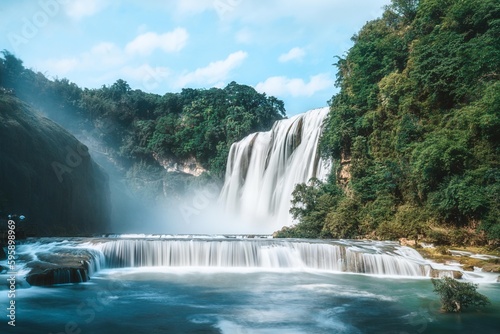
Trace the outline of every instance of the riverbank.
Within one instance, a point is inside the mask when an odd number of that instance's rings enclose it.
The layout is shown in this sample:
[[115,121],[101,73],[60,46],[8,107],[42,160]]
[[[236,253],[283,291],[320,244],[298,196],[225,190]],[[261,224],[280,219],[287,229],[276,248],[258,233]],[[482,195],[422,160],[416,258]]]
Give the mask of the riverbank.
[[463,247],[441,246],[433,247],[419,244],[415,246],[409,246],[415,249],[425,258],[438,263],[447,264],[454,264],[459,263],[464,271],[473,271],[476,269],[480,268],[485,272],[500,273],[500,250],[493,250],[483,247]]

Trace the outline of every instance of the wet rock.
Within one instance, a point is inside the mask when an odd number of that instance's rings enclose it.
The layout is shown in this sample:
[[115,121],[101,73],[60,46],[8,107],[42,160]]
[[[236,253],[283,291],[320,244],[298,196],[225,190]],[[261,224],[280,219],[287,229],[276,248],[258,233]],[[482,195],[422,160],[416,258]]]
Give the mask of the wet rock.
[[416,240],[409,240],[405,238],[400,238],[399,241],[400,245],[403,246],[408,246],[415,247],[417,243],[416,244]]
[[3,247],[0,246],[0,260],[5,260],[7,257],[5,252],[3,248]]
[[88,274],[86,269],[82,268],[52,268],[50,269],[37,270],[33,271],[33,270],[27,275],[26,280],[30,285],[43,286],[47,286],[57,284],[74,283],[78,283],[85,282],[89,280]]
[[60,249],[55,252],[39,253],[37,255],[38,260],[30,262],[26,265],[32,269],[26,277],[26,281],[31,285],[42,286],[47,286],[57,284],[76,283],[87,282],[90,278],[89,274],[92,270],[91,262],[95,261],[92,253],[88,250],[84,249]]
[[474,271],[474,266],[472,265],[466,265],[468,264],[462,266],[463,270],[468,271]]
[[461,279],[463,275],[464,274],[460,271],[456,270],[445,270],[435,269],[431,269],[430,273],[430,277],[434,278],[451,277],[455,279]]
[[497,282],[500,282],[500,276],[497,277]]

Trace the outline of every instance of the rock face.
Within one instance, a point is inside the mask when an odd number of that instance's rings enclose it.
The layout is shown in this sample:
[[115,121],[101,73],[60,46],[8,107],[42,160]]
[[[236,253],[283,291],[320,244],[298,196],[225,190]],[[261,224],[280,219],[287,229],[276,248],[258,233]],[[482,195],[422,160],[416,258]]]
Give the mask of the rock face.
[[38,236],[77,235],[106,232],[110,216],[109,191],[107,174],[91,159],[86,147],[70,134],[57,124],[43,117],[13,96],[0,92],[0,207],[5,213],[23,214],[28,218],[26,222],[19,222],[31,233]]
[[171,159],[162,158],[156,154],[153,154],[153,156],[158,162],[161,166],[169,172],[179,172],[195,176],[199,176],[207,171],[193,156],[183,161],[179,161]]

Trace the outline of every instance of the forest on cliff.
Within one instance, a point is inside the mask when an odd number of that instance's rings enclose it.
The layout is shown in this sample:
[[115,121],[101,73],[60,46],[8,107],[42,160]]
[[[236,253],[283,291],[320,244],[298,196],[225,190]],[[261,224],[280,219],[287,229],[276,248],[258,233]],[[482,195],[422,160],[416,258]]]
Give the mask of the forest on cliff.
[[[326,182],[315,180],[296,186],[291,212],[298,221],[297,225],[283,229],[276,234],[283,237],[370,238],[390,239],[405,238],[429,241],[439,244],[483,244],[498,245],[500,241],[500,42],[500,3],[495,0],[393,0],[380,18],[369,22],[352,38],[353,45],[346,54],[336,57],[338,93],[332,97],[320,147],[322,155],[333,163],[332,173]],[[132,187],[146,189],[154,197],[169,191],[174,194],[194,179],[164,169],[166,163],[172,166],[188,162],[203,171],[202,178],[223,178],[230,145],[252,132],[270,129],[274,122],[285,117],[284,103],[276,98],[258,93],[252,87],[232,82],[224,88],[184,89],[180,93],[152,94],[132,89],[123,79],[97,89],[82,88],[66,79],[49,79],[44,74],[25,67],[22,61],[5,49],[0,57],[0,93],[15,95],[60,124],[78,137],[91,141],[121,170]],[[5,194],[0,193],[0,205],[5,202]]]
[[328,182],[311,181],[296,188],[291,212],[300,222],[294,227],[281,229],[279,236],[352,238],[363,236],[385,239],[405,238],[426,240],[439,244],[498,244],[500,240],[500,61],[500,2],[493,0],[393,0],[379,19],[369,22],[352,38],[354,45],[346,54],[337,58],[337,86],[341,89],[330,101],[331,109],[321,143],[322,154],[334,162],[334,170]]
[[[187,88],[178,93],[152,94],[130,87],[126,81],[119,79],[114,84],[96,89],[82,88],[64,78],[49,79],[42,73],[25,67],[20,59],[5,49],[0,57],[0,85],[3,95],[7,93],[16,96],[61,125],[97,151],[103,153],[122,175],[132,189],[139,191],[142,197],[155,200],[168,196],[173,197],[180,196],[192,186],[204,182],[219,182],[224,176],[230,145],[251,133],[270,129],[275,121],[285,117],[285,110],[283,102],[274,97],[259,93],[252,87],[232,82],[223,88],[197,89]],[[190,175],[191,169],[197,169],[202,176],[198,180]],[[185,166],[188,172],[183,172]]]

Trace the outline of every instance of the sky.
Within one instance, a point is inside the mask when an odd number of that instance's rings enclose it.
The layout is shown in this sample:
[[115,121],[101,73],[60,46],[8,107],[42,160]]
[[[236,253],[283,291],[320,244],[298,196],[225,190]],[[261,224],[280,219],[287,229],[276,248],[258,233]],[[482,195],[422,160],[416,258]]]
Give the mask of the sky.
[[390,0],[127,0],[120,1],[101,0],[2,0],[0,6],[0,50],[7,50],[23,60],[25,66],[52,78],[66,78],[81,87],[94,88],[112,84],[119,79],[127,81],[132,88],[162,95],[168,92],[179,92],[184,88],[199,88],[224,87],[232,81],[254,87],[259,92],[274,96],[284,101],[286,110],[289,116],[327,105],[329,100],[339,89],[335,87],[336,69],[336,56],[344,56],[352,45],[351,37],[368,21],[381,16],[384,6],[389,4]]

